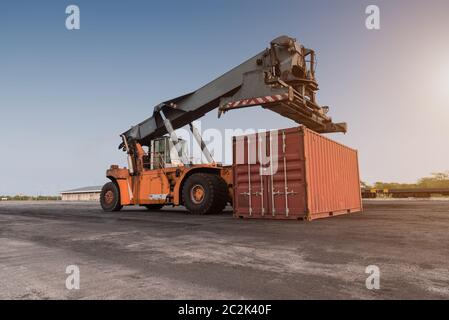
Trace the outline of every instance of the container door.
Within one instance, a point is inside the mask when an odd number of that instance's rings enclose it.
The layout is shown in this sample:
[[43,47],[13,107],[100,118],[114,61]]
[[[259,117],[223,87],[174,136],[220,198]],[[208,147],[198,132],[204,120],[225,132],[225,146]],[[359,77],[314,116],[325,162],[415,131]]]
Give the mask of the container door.
[[247,157],[247,165],[248,169],[247,173],[248,179],[248,188],[247,193],[249,209],[249,215],[261,216],[265,215],[265,202],[263,198],[263,189],[262,178],[260,174],[260,164],[258,160],[258,155],[260,151],[260,147],[258,143],[257,135],[249,135],[246,140],[247,144],[246,147]]
[[258,144],[258,140],[256,135],[250,135],[246,136],[238,137],[234,140],[234,164],[233,168],[234,182],[234,207],[236,215],[249,216],[263,216],[265,213],[265,205],[263,197],[263,190],[264,190],[262,178],[260,174],[260,164],[258,161],[258,155],[260,150]]
[[256,134],[235,138],[234,143],[234,164],[233,168],[234,180],[234,209],[237,216],[259,217],[283,219],[304,217],[306,213],[305,178],[305,167],[303,141],[298,128],[289,129]]
[[305,167],[304,155],[302,141],[299,131],[295,129],[282,130],[271,132],[269,140],[270,168],[270,175],[265,177],[268,187],[266,191],[266,195],[269,205],[269,213],[272,217],[279,218],[297,218],[304,217],[306,213],[305,180],[305,175],[304,171]]

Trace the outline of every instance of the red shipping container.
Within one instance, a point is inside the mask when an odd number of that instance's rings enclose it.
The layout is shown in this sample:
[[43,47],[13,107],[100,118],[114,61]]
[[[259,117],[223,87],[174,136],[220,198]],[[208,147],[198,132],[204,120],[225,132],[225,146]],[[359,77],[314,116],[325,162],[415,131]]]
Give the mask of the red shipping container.
[[304,127],[275,130],[270,132],[234,137],[233,142],[233,179],[234,201],[234,216],[245,218],[295,219],[305,219],[310,220],[348,213],[362,211],[362,206],[357,151],[334,141]]

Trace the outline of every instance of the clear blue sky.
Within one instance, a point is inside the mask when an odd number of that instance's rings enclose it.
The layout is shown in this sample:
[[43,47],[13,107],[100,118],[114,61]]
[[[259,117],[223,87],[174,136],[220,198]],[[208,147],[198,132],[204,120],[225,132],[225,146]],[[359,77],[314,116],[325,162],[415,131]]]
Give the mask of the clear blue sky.
[[[55,194],[64,189],[103,183],[105,171],[110,164],[125,165],[125,155],[117,149],[119,134],[150,115],[155,104],[195,89],[265,48],[272,39],[283,34],[295,37],[306,46],[315,49],[318,55],[319,103],[330,106],[334,120],[349,122],[348,135],[331,135],[335,139],[359,150],[362,179],[368,182],[381,180],[409,182],[435,171],[449,170],[449,1],[376,0],[368,1],[343,0],[337,1],[204,1],[0,1],[0,120],[2,148],[0,160],[0,194]],[[295,124],[268,111],[257,108],[227,114],[218,121],[214,111],[203,120],[203,127],[231,128],[236,127],[277,128],[288,127]],[[376,3],[381,9],[381,31],[370,31],[365,28],[365,6]],[[79,5],[81,12],[81,30],[69,31],[65,28],[65,7],[71,4]]]

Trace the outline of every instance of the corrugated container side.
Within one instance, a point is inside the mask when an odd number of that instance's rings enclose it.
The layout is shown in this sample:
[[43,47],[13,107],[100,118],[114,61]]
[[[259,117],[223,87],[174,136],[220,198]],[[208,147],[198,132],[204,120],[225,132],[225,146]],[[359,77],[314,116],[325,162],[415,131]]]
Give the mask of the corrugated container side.
[[346,213],[361,211],[362,207],[357,151],[338,143],[308,129],[303,127],[306,165],[308,219],[312,220],[317,218]]
[[359,181],[358,163],[356,151],[318,134],[304,127],[287,128],[259,135],[253,134],[234,138],[233,145],[233,168],[234,212],[235,217],[284,219],[314,219],[361,210],[361,197]]

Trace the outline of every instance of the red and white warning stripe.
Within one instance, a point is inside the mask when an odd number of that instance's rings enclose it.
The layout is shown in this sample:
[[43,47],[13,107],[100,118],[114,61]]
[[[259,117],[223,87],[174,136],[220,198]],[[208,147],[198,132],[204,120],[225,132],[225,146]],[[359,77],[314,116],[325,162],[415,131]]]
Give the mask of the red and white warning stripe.
[[288,99],[288,93],[283,94],[269,96],[266,96],[254,98],[240,100],[232,102],[227,103],[226,107],[231,108],[247,106],[259,105],[263,104],[276,102],[281,101]]

